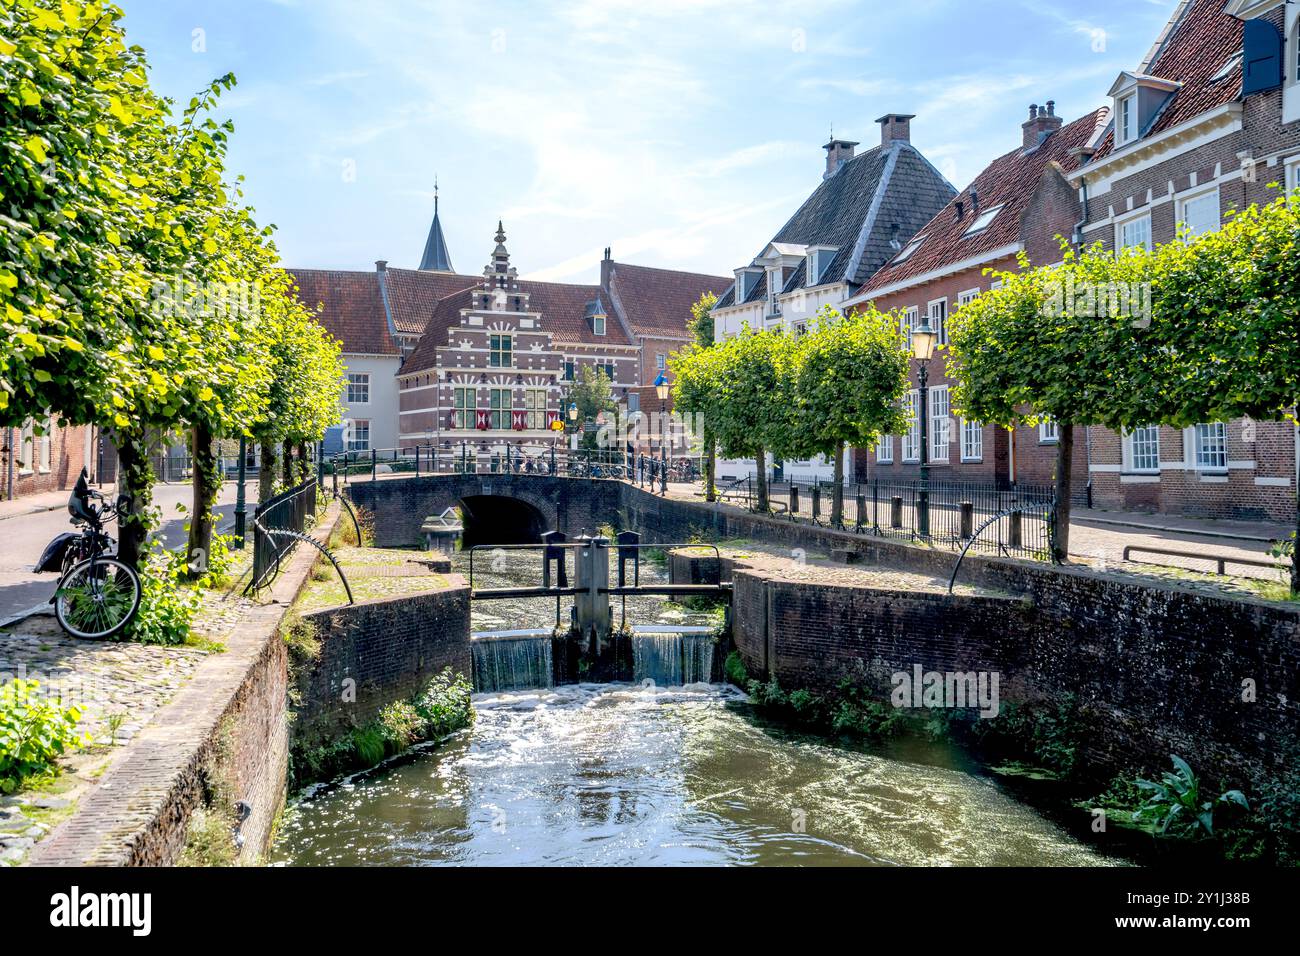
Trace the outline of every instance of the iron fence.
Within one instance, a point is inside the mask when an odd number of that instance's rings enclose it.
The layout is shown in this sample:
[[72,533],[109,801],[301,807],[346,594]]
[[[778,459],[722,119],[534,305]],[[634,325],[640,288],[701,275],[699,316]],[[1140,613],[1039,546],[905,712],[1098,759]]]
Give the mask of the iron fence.
[[[659,474],[660,460],[617,449],[571,449],[554,446],[529,450],[510,445],[495,449],[485,449],[469,442],[418,445],[402,448],[344,452],[325,460],[322,465],[323,474],[332,478],[336,487],[357,479],[377,480],[396,475],[411,476],[442,474],[519,474],[635,480],[642,475]],[[679,467],[677,474],[687,474],[685,468]]]
[[[971,550],[1042,559],[1050,559],[1052,526],[1056,505],[1054,487],[1022,484],[1001,486],[989,483],[930,480],[924,490],[920,481],[877,480],[844,484],[842,516],[836,522],[833,513],[834,483],[815,480],[789,480],[769,483],[769,512],[784,518],[866,534],[917,541],[958,550],[969,542]],[[746,477],[721,488],[720,496],[754,510],[759,510],[753,477]],[[922,533],[923,490],[929,531]],[[984,522],[990,522],[985,532],[972,542],[972,537]]]
[[256,508],[253,518],[254,538],[252,575],[248,590],[255,591],[267,585],[277,572],[281,561],[295,546],[300,536],[306,532],[309,518],[315,517],[318,485],[316,478],[312,478],[271,498]]

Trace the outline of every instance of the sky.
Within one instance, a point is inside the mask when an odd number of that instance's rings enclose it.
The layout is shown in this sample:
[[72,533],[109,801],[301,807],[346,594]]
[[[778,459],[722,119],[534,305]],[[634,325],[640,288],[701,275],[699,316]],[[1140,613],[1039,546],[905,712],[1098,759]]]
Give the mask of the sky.
[[1141,61],[1175,7],[1176,0],[858,0],[551,0],[544,2],[452,2],[448,0],[119,0],[129,39],[147,50],[155,89],[184,103],[217,76],[233,70],[239,85],[223,97],[217,114],[236,123],[228,164],[263,223],[273,223],[286,266],[370,270],[379,258],[396,267],[417,267],[432,216],[435,179],[452,264],[460,273],[478,274],[490,258],[497,221],[503,220],[513,263],[526,279],[593,282],[606,245],[618,261],[727,276],[753,258],[821,180],[829,134],[876,146],[883,113],[913,113],[912,141],[958,189],[993,159],[1018,145],[1029,105],[1053,99],[1066,122],[1103,104],[1112,80]]

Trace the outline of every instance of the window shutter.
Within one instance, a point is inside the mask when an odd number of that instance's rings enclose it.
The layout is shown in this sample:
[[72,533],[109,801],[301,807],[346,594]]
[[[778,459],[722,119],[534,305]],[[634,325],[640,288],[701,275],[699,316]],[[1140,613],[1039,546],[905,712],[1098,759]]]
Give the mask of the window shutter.
[[1283,81],[1283,43],[1281,34],[1271,22],[1261,19],[1253,19],[1245,22],[1243,28],[1243,96],[1274,89],[1280,87]]

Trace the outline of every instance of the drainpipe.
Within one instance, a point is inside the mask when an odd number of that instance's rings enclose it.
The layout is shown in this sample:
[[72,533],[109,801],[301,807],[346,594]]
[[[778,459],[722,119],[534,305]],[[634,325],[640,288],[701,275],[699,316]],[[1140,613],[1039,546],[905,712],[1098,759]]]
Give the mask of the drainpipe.
[[1091,468],[1092,461],[1091,450],[1091,439],[1090,426],[1084,426],[1086,459],[1087,476],[1085,488],[1086,496],[1086,504],[1087,508],[1092,509],[1093,505],[1093,484]]
[[8,431],[7,470],[7,500],[13,500],[14,496],[14,447],[15,430],[11,427]]

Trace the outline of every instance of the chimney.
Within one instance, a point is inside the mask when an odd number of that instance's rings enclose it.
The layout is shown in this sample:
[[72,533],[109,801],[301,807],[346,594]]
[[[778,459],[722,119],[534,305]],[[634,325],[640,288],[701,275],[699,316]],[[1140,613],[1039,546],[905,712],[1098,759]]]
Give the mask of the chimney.
[[377,272],[385,272],[387,265],[387,260],[376,260],[375,264]]
[[886,114],[875,121],[881,125],[881,146],[888,147],[895,141],[910,142],[910,119],[914,118],[914,114]]
[[604,257],[601,262],[600,273],[600,284],[604,289],[608,290],[612,279],[614,263],[611,256],[611,247],[605,247],[604,252]]
[[858,142],[832,138],[823,148],[827,150],[826,168],[823,179],[827,179],[837,171],[840,166],[854,157],[854,149],[858,144]]
[[1032,104],[1029,108],[1029,119],[1022,125],[1023,135],[1023,149],[1028,150],[1035,148],[1046,138],[1062,126],[1062,119],[1054,113],[1054,101],[1049,100],[1045,106],[1041,108],[1036,104]]

